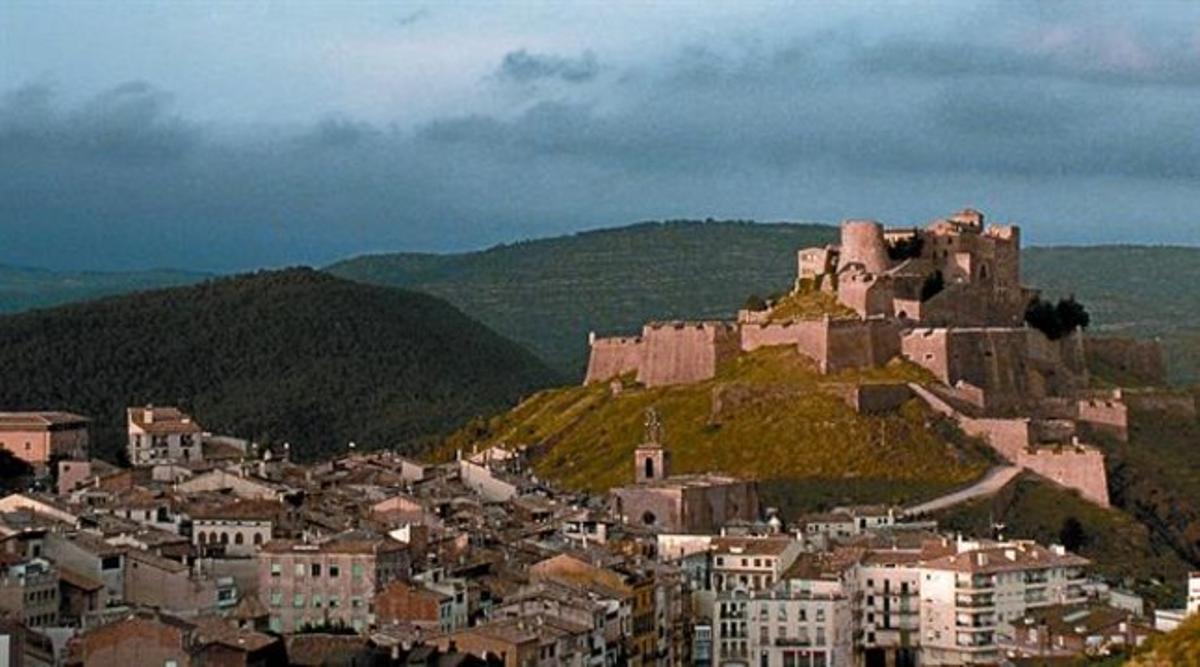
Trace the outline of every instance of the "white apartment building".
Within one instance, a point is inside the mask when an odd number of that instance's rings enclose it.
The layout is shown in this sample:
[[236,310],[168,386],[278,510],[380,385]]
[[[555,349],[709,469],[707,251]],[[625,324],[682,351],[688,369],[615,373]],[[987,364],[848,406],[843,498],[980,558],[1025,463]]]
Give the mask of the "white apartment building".
[[769,590],[751,592],[740,589],[718,593],[713,628],[713,664],[724,667],[834,667],[853,664],[855,640],[854,600],[857,583],[853,567],[862,550],[817,554],[801,554]]
[[999,633],[1011,634],[1011,624],[1032,610],[1056,604],[1076,604],[1084,601],[1084,569],[1089,562],[1058,546],[1047,548],[1028,541],[997,542],[967,542],[959,541],[953,554],[922,561],[917,567],[920,577],[920,637],[922,666],[994,664],[1001,658],[995,641]]
[[1200,572],[1191,572],[1189,575],[1187,604],[1186,608],[1188,615],[1198,613],[1200,613]]
[[764,536],[714,537],[711,542],[712,556],[712,590],[719,592],[739,590],[754,592],[766,590],[773,586],[801,552],[803,544],[792,536]]
[[202,428],[188,415],[176,408],[147,406],[127,409],[128,454],[130,463],[135,466],[148,466],[166,463],[185,463],[203,460]]

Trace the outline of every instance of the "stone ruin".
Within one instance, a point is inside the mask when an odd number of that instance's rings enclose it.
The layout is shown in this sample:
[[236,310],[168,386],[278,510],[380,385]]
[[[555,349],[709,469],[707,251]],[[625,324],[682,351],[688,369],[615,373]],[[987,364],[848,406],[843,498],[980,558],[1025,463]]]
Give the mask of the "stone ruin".
[[1021,284],[1019,227],[987,224],[980,211],[966,209],[922,227],[888,228],[873,220],[849,220],[842,222],[840,244],[799,250],[796,277],[790,299],[820,293],[838,305],[837,309],[806,317],[780,317],[782,300],[761,311],[740,311],[735,321],[657,322],[647,323],[639,336],[606,338],[590,335],[590,355],[585,384],[632,374],[646,387],[699,383],[713,378],[722,364],[742,353],[769,346],[791,346],[813,361],[820,373],[881,366],[898,357],[927,369],[938,382],[912,390],[938,410],[956,418],[968,433],[984,438],[1007,460],[1069,487],[1101,505],[1108,505],[1103,453],[1080,439],[1101,432],[1121,438],[1128,432],[1128,411],[1120,394],[1099,398],[1089,393],[1088,361],[1100,361],[1149,383],[1160,383],[1165,375],[1161,351],[1155,342],[1089,337],[1078,331],[1053,341],[1024,323],[1025,308],[1038,292]]

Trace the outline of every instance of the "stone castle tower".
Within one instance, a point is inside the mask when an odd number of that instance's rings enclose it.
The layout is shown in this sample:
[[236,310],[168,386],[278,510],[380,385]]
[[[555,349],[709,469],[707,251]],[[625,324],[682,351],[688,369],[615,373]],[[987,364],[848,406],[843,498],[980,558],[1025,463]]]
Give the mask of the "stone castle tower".
[[635,483],[640,484],[653,482],[669,477],[669,453],[662,446],[663,429],[659,415],[654,408],[648,408],[646,412],[644,442],[635,449]]

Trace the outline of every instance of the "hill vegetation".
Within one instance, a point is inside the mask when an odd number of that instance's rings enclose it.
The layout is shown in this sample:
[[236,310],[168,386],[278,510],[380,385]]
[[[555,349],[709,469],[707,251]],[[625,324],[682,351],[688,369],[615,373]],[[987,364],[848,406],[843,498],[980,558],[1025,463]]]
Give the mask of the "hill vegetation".
[[207,430],[271,442],[289,441],[301,457],[342,450],[348,443],[417,449],[477,415],[503,410],[530,392],[553,383],[557,376],[525,349],[491,331],[436,297],[408,291],[358,284],[308,269],[297,269],[214,280],[196,286],[173,288],[0,317],[0,404],[7,409],[66,409],[94,417],[93,440],[111,458],[123,445],[126,406],[175,403],[190,411]]
[[[448,255],[396,254],[358,257],[327,268],[336,275],[365,282],[406,287],[439,295],[503,334],[521,342],[571,378],[581,378],[586,363],[588,331],[596,330],[601,335],[636,332],[646,320],[729,317],[754,294],[765,296],[788,291],[796,276],[796,249],[837,242],[837,227],[813,224],[679,221],[650,223],[502,246],[483,251]],[[1125,246],[1027,248],[1022,256],[1025,281],[1054,301],[1072,294],[1089,309],[1091,332],[1164,338],[1173,378],[1177,382],[1200,382],[1200,290],[1185,288],[1200,283],[1200,248]]]
[[455,450],[487,445],[530,446],[538,475],[570,488],[598,492],[633,480],[633,451],[642,440],[645,409],[653,407],[660,413],[666,432],[664,446],[671,452],[674,473],[718,472],[767,481],[764,502],[791,512],[814,509],[828,502],[867,500],[901,502],[932,496],[980,477],[990,464],[984,449],[912,400],[895,415],[861,416],[836,395],[840,385],[882,381],[927,381],[924,370],[900,360],[884,368],[821,376],[810,361],[791,348],[764,348],[731,360],[713,380],[697,384],[646,389],[629,383],[617,393],[606,383],[555,389],[536,394],[506,414],[474,422],[448,439],[441,454],[447,458]]
[[1024,475],[995,497],[974,500],[947,510],[935,516],[942,528],[975,537],[992,537],[994,524],[1003,524],[1005,537],[1032,539],[1044,544],[1059,543],[1092,560],[1094,570],[1109,580],[1121,582],[1159,604],[1179,605],[1189,566],[1169,542],[1162,540],[1130,514],[1119,509],[1103,509],[1081,498],[1078,494],[1031,475]]

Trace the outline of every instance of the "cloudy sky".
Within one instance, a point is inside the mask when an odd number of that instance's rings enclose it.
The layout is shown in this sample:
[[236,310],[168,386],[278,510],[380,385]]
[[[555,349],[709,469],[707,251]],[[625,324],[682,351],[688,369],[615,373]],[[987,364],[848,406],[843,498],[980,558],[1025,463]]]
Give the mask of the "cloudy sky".
[[0,9],[0,264],[108,269],[166,266],[224,271],[270,265],[325,262],[366,251],[447,251],[650,219],[699,217],[834,221],[856,216],[909,225],[969,204],[1023,226],[1030,243],[1200,242],[1200,3],[977,3],[563,3],[328,2],[120,3],[9,0]]

